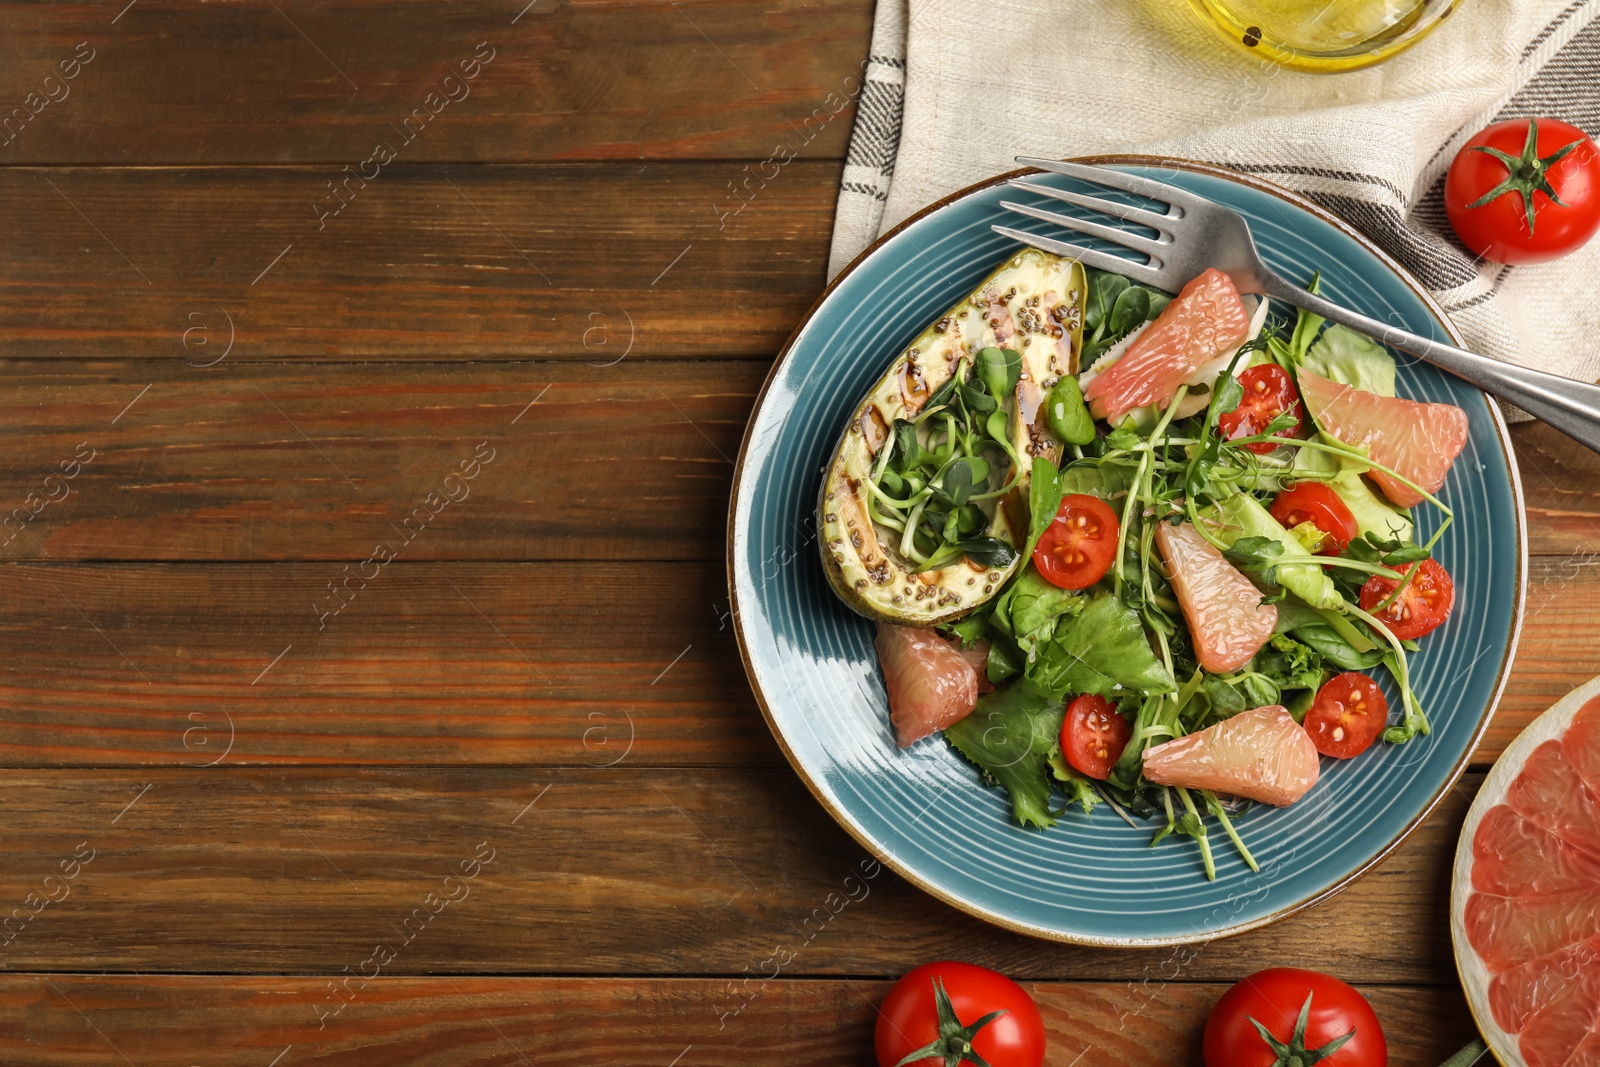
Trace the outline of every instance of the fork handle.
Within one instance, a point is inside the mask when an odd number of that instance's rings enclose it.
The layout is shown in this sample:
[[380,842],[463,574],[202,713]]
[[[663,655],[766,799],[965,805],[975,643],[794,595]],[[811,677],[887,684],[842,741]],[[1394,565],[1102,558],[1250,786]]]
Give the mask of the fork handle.
[[1284,301],[1418,357],[1512,403],[1595,451],[1600,453],[1600,386],[1497,360],[1441,343],[1349,310],[1322,297],[1275,277],[1262,279],[1264,294]]

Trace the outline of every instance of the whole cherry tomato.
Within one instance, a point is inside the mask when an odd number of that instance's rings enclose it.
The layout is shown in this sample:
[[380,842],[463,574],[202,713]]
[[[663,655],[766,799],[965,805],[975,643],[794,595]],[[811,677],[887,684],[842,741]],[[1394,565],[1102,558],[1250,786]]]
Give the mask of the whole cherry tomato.
[[987,1063],[992,1067],[1041,1067],[1046,1049],[1043,1020],[1033,999],[1011,979],[980,966],[956,961],[940,961],[922,965],[905,974],[891,989],[879,1011],[875,1032],[875,1051],[878,1067],[895,1067],[905,1061],[918,1067],[947,1067],[962,1063]]
[[[1357,990],[1337,978],[1314,971],[1291,968],[1272,968],[1252,974],[1229,989],[1214,1007],[1205,1027],[1203,1048],[1206,1067],[1282,1067],[1289,1064],[1321,1063],[1329,1067],[1387,1067],[1386,1039],[1371,1006]],[[1257,1024],[1271,1036],[1271,1042],[1257,1029]]]
[[1496,122],[1470,139],[1451,163],[1444,186],[1444,202],[1450,222],[1463,243],[1476,255],[1503,264],[1536,263],[1564,256],[1588,241],[1600,228],[1600,151],[1583,130],[1553,118]]

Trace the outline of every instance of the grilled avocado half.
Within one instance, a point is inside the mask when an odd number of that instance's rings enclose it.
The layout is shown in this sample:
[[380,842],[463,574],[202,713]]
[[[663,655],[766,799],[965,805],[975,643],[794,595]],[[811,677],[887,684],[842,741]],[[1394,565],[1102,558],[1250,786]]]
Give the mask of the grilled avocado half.
[[[986,535],[1003,539],[1020,551],[1027,537],[1027,474],[1034,456],[1058,461],[1063,444],[1048,427],[1044,402],[1060,376],[1078,373],[1086,286],[1083,268],[1073,260],[1030,248],[1010,257],[968,296],[933,323],[897,358],[851,414],[824,478],[819,504],[820,545],[825,571],[840,598],[865,617],[904,625],[931,626],[960,618],[994,596],[1021,561],[1002,567],[984,567],[965,557],[942,568],[919,573],[898,551],[897,534],[870,521],[865,495],[875,456],[889,437],[896,419],[912,419],[934,392],[985,347],[1008,348],[1020,354],[1022,367],[1015,393],[1007,402],[1011,441],[1025,468],[1013,491],[982,506],[989,519]],[[994,484],[1001,485],[1010,471],[1000,471]]]

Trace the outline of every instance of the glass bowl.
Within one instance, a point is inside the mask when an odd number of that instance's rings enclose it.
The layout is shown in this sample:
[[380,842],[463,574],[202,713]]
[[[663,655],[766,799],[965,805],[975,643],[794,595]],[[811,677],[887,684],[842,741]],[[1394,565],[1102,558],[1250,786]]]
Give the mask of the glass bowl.
[[1301,71],[1329,73],[1360,69],[1386,60],[1417,43],[1450,16],[1463,0],[1188,0],[1194,11],[1226,40],[1268,62]]

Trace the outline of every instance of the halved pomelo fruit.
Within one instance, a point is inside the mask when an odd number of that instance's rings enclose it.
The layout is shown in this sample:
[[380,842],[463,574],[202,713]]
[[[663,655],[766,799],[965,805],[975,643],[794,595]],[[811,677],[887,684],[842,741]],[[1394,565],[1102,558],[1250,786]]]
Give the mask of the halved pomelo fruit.
[[[1302,369],[1296,377],[1308,412],[1321,430],[1347,445],[1366,446],[1370,459],[1394,470],[1432,493],[1437,491],[1469,436],[1466,412],[1454,405],[1417,402],[1360,390]],[[1369,473],[1391,502],[1408,508],[1424,500],[1422,495],[1386,473],[1373,469]]]
[[1163,521],[1156,526],[1155,538],[1186,620],[1200,665],[1212,673],[1228,673],[1246,664],[1272,636],[1277,620],[1276,606],[1261,603],[1262,593],[1188,522],[1176,527]]
[[933,630],[879,623],[875,643],[887,690],[891,720],[900,747],[906,747],[966,717],[975,709],[978,695],[978,676],[973,662],[954,645]]
[[1158,784],[1201,789],[1252,799],[1283,807],[1302,797],[1317,781],[1320,769],[1318,754],[1308,734],[1281,705],[1271,705],[1241,712],[1206,729],[1152,747],[1143,754],[1144,777]]
[[1507,1067],[1600,1067],[1600,780],[1586,772],[1600,769],[1600,681],[1599,677],[1571,693],[1534,721],[1507,749],[1491,771],[1468,814],[1457,849],[1452,900],[1452,925],[1457,963],[1474,1015],[1492,1050]]
[[1163,409],[1169,404],[1179,385],[1203,364],[1237,348],[1248,338],[1251,317],[1231,279],[1213,267],[1193,279],[1130,344],[1125,353],[1090,382],[1083,392],[1095,417],[1115,422],[1130,410],[1150,404]]

